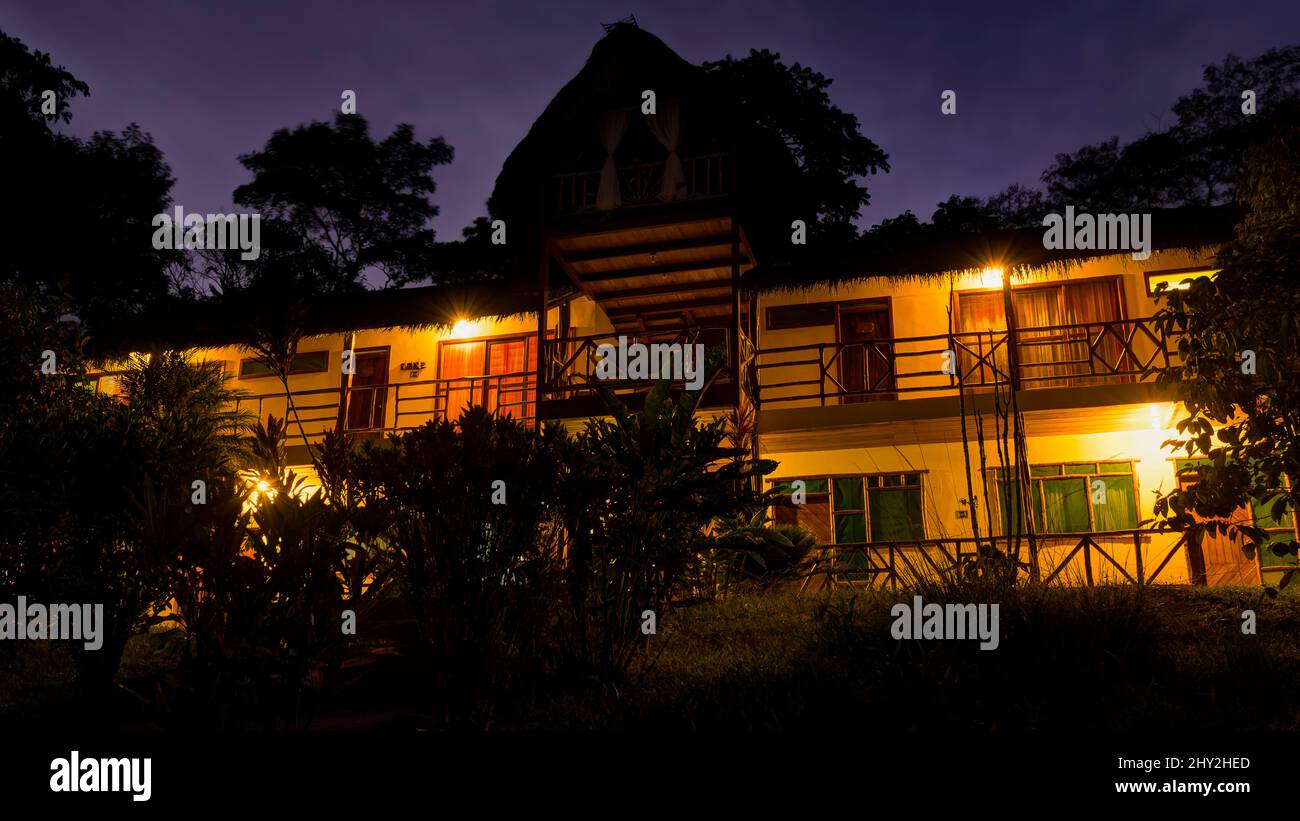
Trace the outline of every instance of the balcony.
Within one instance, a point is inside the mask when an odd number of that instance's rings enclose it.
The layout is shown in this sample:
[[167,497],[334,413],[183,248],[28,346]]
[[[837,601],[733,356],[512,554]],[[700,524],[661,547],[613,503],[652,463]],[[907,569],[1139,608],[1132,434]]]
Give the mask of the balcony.
[[[681,158],[686,184],[685,193],[677,199],[666,201],[660,198],[666,161],[623,166],[617,169],[621,201],[619,209],[631,209],[665,204],[698,201],[724,197],[731,191],[731,157],[726,154],[711,154]],[[550,213],[557,216],[572,216],[598,212],[597,197],[600,185],[601,170],[557,174],[549,181],[547,203]]]
[[[959,388],[977,393],[1011,386],[1011,338],[1006,329],[938,335],[848,342],[829,342],[758,350],[756,404],[762,408],[828,406],[906,398],[956,397]],[[1017,329],[1015,342],[1018,384],[1021,389],[1126,384],[1153,380],[1156,373],[1176,363],[1176,349],[1150,318],[1133,319]]]
[[346,393],[346,404],[342,388],[292,391],[293,411],[284,392],[243,395],[234,404],[234,409],[248,411],[264,422],[268,413],[287,419],[289,444],[304,437],[315,442],[342,420],[344,429],[353,434],[374,436],[410,430],[431,421],[456,417],[469,405],[479,405],[530,425],[535,412],[536,374],[531,371],[491,376],[411,381],[352,387]]
[[[544,369],[541,396],[543,418],[577,418],[603,414],[605,410],[597,386],[618,395],[631,407],[636,408],[653,383],[654,379],[601,379],[596,371],[601,359],[598,351],[601,345],[618,346],[621,338],[628,344],[663,345],[702,344],[707,358],[711,351],[722,350],[723,369],[705,391],[699,406],[706,407],[735,405],[736,384],[730,364],[732,357],[730,328],[707,327],[697,329],[629,334],[603,334],[547,340],[543,348]],[[684,386],[685,379],[671,379],[676,386]],[[742,352],[748,344],[742,339]]]

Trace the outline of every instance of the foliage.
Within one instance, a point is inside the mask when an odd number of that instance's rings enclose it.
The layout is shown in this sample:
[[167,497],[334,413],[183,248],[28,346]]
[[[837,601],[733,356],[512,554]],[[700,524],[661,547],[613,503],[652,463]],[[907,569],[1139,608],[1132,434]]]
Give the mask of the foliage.
[[[1166,334],[1179,333],[1180,364],[1161,375],[1161,383],[1175,386],[1185,412],[1176,427],[1182,437],[1165,444],[1209,462],[1197,468],[1201,480],[1184,490],[1175,490],[1158,499],[1156,513],[1174,527],[1192,526],[1192,514],[1224,518],[1249,499],[1265,504],[1270,518],[1287,523],[1300,502],[1300,389],[1295,376],[1300,367],[1300,238],[1300,108],[1292,108],[1287,121],[1249,151],[1237,188],[1251,210],[1237,229],[1236,238],[1219,251],[1217,276],[1193,281],[1188,289],[1167,291],[1155,321]],[[1243,527],[1248,543],[1258,543],[1264,533],[1256,527]],[[1277,555],[1295,554],[1296,544],[1272,545]],[[1219,523],[1211,523],[1210,530],[1221,530]]]
[[[649,392],[639,413],[630,411],[615,395],[601,388],[609,417],[590,419],[569,450],[561,498],[564,523],[571,540],[567,575],[571,607],[566,638],[569,653],[592,675],[609,685],[619,682],[645,642],[642,627],[647,610],[662,620],[676,582],[690,561],[709,545],[704,533],[714,518],[735,516],[759,506],[749,482],[776,469],[773,461],[751,459],[747,450],[725,446],[729,431],[727,418],[699,421],[695,415],[703,390],[672,392],[668,381],[660,381]],[[711,383],[718,366],[714,359],[706,385]]]
[[[1015,184],[987,198],[955,195],[939,205],[931,220],[935,226],[967,231],[1040,226],[1043,214],[1072,205],[1093,211],[1118,213],[1165,207],[1215,205],[1243,199],[1235,184],[1247,148],[1286,120],[1285,110],[1300,96],[1300,45],[1272,49],[1248,61],[1233,55],[1204,68],[1202,85],[1179,97],[1171,108],[1178,119],[1169,127],[1152,130],[1124,145],[1116,136],[1058,155],[1041,176],[1044,192]],[[1244,89],[1256,93],[1256,114],[1246,115],[1242,110]]]
[[466,410],[455,422],[441,419],[392,439],[387,447],[370,449],[361,468],[389,510],[392,558],[400,588],[415,616],[425,647],[440,724],[485,727],[492,722],[493,697],[522,679],[536,675],[544,662],[557,577],[558,532],[545,526],[558,469],[550,444],[555,434],[539,438],[512,419],[496,416],[477,406]]
[[[165,209],[173,180],[161,153],[140,127],[131,124],[120,133],[101,131],[84,140],[55,132],[54,124],[71,122],[71,100],[89,93],[88,86],[42,52],[30,52],[25,44],[0,32],[0,150],[7,193],[0,205],[4,259],[0,263],[0,281],[14,281],[49,291],[62,290],[70,300],[70,308],[85,322],[95,324],[147,306],[167,295],[164,253],[151,248],[151,219]],[[47,90],[55,92],[55,114],[42,114],[42,93]]]
[[388,285],[400,285],[427,275],[427,258],[435,235],[429,224],[439,211],[430,201],[436,187],[431,175],[433,167],[451,162],[453,150],[441,137],[424,143],[416,140],[411,125],[401,124],[387,137],[378,141],[371,137],[367,121],[360,115],[339,113],[333,123],[319,122],[274,132],[262,150],[240,156],[240,161],[254,176],[253,181],[235,189],[234,200],[261,213],[273,229],[268,242],[269,259],[277,265],[253,269],[263,275],[291,275],[302,289],[312,293],[334,293],[361,290],[363,276],[372,271],[382,273]]
[[788,203],[815,215],[816,222],[809,221],[809,235],[848,238],[857,235],[853,223],[871,198],[859,178],[889,170],[887,153],[860,132],[857,117],[833,104],[827,91],[833,81],[816,71],[798,63],[786,65],[778,54],[762,48],[739,59],[728,55],[721,60],[705,62],[702,66],[717,84],[719,99],[736,100],[741,116],[789,150],[804,187],[798,194],[799,204]]

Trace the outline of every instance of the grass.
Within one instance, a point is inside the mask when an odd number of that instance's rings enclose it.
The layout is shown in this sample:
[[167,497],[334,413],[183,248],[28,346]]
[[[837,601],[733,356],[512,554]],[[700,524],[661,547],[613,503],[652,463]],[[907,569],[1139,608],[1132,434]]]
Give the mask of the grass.
[[[905,733],[971,731],[1123,731],[1300,730],[1300,596],[1289,592],[1271,600],[1254,588],[1130,587],[1003,587],[983,581],[921,589],[925,602],[999,602],[1001,645],[983,652],[976,641],[895,641],[890,634],[890,605],[913,595],[864,590],[812,595],[777,593],[744,595],[677,609],[664,619],[628,682],[616,690],[563,682],[523,703],[499,705],[495,729],[735,730],[829,729]],[[61,716],[70,690],[72,667],[65,651],[47,643],[19,642],[16,655],[0,666],[0,722],[43,723],[41,716]],[[420,696],[400,659],[394,659],[345,702],[341,700],[313,726],[355,729],[419,726]],[[132,640],[119,677],[142,693],[141,681],[166,679],[182,648],[176,636],[160,633]],[[121,702],[118,726],[147,726],[136,702]],[[1242,634],[1242,610],[1257,614],[1256,635]]]
[[[638,670],[639,681],[617,693],[566,694],[533,706],[518,717],[517,728],[701,730],[834,729],[905,732],[1068,730],[1096,731],[1224,729],[1249,730],[1300,730],[1300,597],[1264,598],[1257,589],[1099,587],[1095,588],[1018,588],[984,599],[968,590],[923,590],[925,601],[1001,601],[1002,642],[997,650],[980,651],[975,641],[895,641],[890,635],[890,605],[904,598],[881,591],[837,592],[828,596],[773,595],[740,597],[677,611],[653,642],[662,645],[657,661]],[[1256,610],[1257,635],[1242,635],[1242,610]]]

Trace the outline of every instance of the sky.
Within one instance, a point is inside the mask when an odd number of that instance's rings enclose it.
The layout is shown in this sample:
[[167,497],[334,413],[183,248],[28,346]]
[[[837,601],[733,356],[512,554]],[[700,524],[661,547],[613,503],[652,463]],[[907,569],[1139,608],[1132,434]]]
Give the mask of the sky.
[[[635,14],[639,23],[693,63],[765,47],[833,78],[832,101],[859,118],[862,132],[889,153],[891,172],[868,179],[871,202],[861,215],[864,228],[909,209],[926,221],[938,203],[953,194],[988,196],[1013,182],[1034,185],[1056,154],[1116,135],[1126,140],[1173,123],[1172,102],[1199,84],[1203,66],[1233,53],[1246,57],[1300,40],[1300,4],[1291,0],[1151,0],[1047,2],[739,2],[735,0],[577,0],[453,2],[257,2],[0,0],[0,29],[51,56],[92,87],[90,98],[74,100],[71,132],[82,135],[137,123],[154,137],[176,177],[172,201],[191,213],[230,210],[233,189],[250,178],[236,156],[261,148],[274,130],[333,117],[344,89],[351,89],[375,136],[385,136],[397,123],[411,123],[420,138],[443,136],[456,150],[453,164],[435,169],[438,239],[453,240],[484,208],[501,164],[559,88],[579,70],[602,33],[601,24]],[[957,92],[957,115],[940,114],[941,92]]]

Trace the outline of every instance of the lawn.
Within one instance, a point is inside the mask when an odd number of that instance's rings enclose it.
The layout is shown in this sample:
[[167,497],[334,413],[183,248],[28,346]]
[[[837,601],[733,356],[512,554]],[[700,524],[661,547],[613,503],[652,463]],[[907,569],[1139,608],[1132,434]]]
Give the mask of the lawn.
[[[1298,730],[1300,722],[1300,596],[1264,597],[1258,589],[1166,587],[1016,588],[982,596],[973,589],[922,591],[927,601],[999,601],[1002,640],[996,650],[981,651],[977,641],[895,641],[890,634],[890,605],[911,595],[861,589],[827,594],[755,593],[678,608],[664,618],[626,684],[610,689],[579,681],[552,682],[497,705],[492,729],[749,730],[827,729],[906,733],[974,731]],[[426,726],[417,672],[392,656],[343,697],[323,702],[310,726],[331,729],[408,728]],[[57,648],[27,642],[0,670],[0,725],[41,725],[45,719],[68,721],[71,668]],[[119,676],[125,687],[108,724],[118,727],[164,726],[165,690],[158,687],[178,658],[176,642],[157,635],[133,640]],[[1242,611],[1250,609],[1257,615],[1256,635],[1242,634]]]

